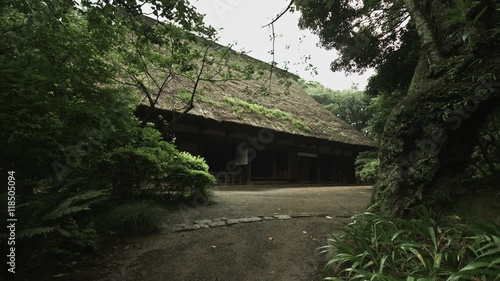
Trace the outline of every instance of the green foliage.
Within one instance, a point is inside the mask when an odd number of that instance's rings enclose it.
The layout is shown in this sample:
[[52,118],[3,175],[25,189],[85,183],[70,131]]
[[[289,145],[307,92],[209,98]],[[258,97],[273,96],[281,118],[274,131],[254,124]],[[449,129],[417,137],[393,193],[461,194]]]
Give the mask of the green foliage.
[[474,6],[479,1],[461,0],[455,0],[453,1],[455,5],[447,10],[448,19],[445,23],[449,25],[460,24],[465,24],[468,20],[468,16],[470,12]]
[[69,223],[71,229],[64,229],[61,225],[62,222],[68,221],[73,222],[73,217],[78,216],[91,210],[92,206],[102,202],[108,198],[108,190],[101,190],[97,191],[90,191],[80,192],[69,197],[67,194],[42,195],[37,199],[18,206],[20,216],[26,219],[25,224],[19,233],[18,238],[30,238],[39,235],[45,235],[56,230],[70,231],[76,231],[75,223]]
[[472,153],[470,164],[467,170],[467,173],[470,178],[470,184],[473,185],[473,189],[491,189],[499,179],[500,171],[500,109],[497,109],[487,116],[487,117],[479,129],[479,140]]
[[205,159],[199,156],[194,156],[187,152],[180,152],[179,155],[178,164],[184,165],[187,169],[201,171],[208,171],[209,167],[206,163]]
[[396,91],[391,93],[387,93],[381,92],[376,98],[372,99],[371,103],[367,109],[368,114],[372,116],[367,123],[367,130],[370,136],[374,138],[375,140],[380,141],[387,121],[392,111],[399,103],[403,99],[407,92],[400,91]]
[[110,152],[100,164],[97,169],[96,174],[102,175],[105,180],[112,188],[114,194],[123,199],[130,198],[139,193],[141,188],[146,183],[155,181],[166,176],[168,168],[173,165],[175,157],[179,153],[173,145],[163,140],[161,135],[155,128],[148,127],[138,130],[138,135],[135,142],[126,147],[119,148]]
[[411,29],[403,35],[401,39],[401,44],[399,48],[393,52],[389,53],[384,61],[375,68],[376,74],[370,77],[365,92],[371,97],[376,97],[384,94],[397,92],[406,93],[408,90],[421,54],[421,45],[416,31],[412,27]]
[[305,91],[315,99],[319,103],[338,117],[348,123],[359,131],[363,132],[370,117],[367,111],[367,107],[371,99],[361,91],[358,90],[354,87],[348,90],[336,91],[325,87],[318,82],[312,81],[301,81],[301,84]]
[[209,168],[205,161],[202,157],[192,155],[186,152],[179,152],[174,145],[163,140],[161,134],[150,126],[140,130],[140,138],[134,145],[118,149],[109,153],[96,172],[101,175],[103,179],[102,183],[110,186],[117,197],[123,200],[130,199],[151,189],[148,185],[154,184],[153,190],[165,195],[179,194],[183,196],[189,196],[197,192],[203,193],[215,184],[215,179],[209,172]]
[[[204,55],[200,48],[193,48],[193,44],[203,41],[205,47],[214,34],[214,29],[203,25],[203,18],[187,0],[106,1],[6,0],[0,2],[0,65],[0,119],[0,171],[15,170],[20,177],[16,181],[17,199],[24,204],[18,206],[18,236],[26,246],[25,257],[38,257],[40,253],[74,254],[87,248],[94,248],[102,234],[93,225],[94,217],[105,210],[109,192],[115,199],[129,199],[146,187],[175,174],[176,162],[182,160],[185,173],[177,177],[190,185],[186,188],[207,189],[214,181],[203,161],[181,154],[173,145],[163,141],[160,132],[148,127],[143,129],[134,114],[141,99],[136,93],[139,86],[150,87],[154,84],[163,89],[161,80],[156,80],[156,71],[171,70],[167,83],[174,74],[190,77],[198,73],[199,67],[195,62]],[[168,20],[169,24],[154,24],[144,19],[140,8],[147,4],[152,14]],[[131,231],[137,233],[151,230],[146,219],[129,217],[142,229]],[[212,63],[224,61],[219,55]],[[131,82],[124,78],[137,77]]]
[[494,224],[470,225],[453,224],[445,226],[438,223],[430,214],[428,210],[422,207],[418,211],[414,219],[404,219],[383,216],[368,212],[357,215],[351,218],[351,222],[338,233],[333,234],[323,252],[331,254],[327,267],[334,269],[335,276],[326,280],[463,280],[495,280],[499,278],[500,236],[500,227]]
[[161,225],[164,213],[164,209],[151,202],[141,201],[122,205],[112,210],[107,216],[107,220],[111,229],[121,235],[136,237],[147,235],[158,231]]
[[48,255],[52,255],[70,257],[81,253],[89,249],[95,249],[101,236],[97,231],[92,220],[92,215],[98,208],[102,208],[102,204],[108,197],[108,190],[102,190],[98,191],[93,190],[70,193],[38,194],[25,203],[18,206],[17,215],[19,218],[19,229],[17,237],[21,240],[24,247],[20,255],[28,257],[33,262],[37,259],[42,259]]
[[464,42],[472,39],[472,41],[476,40],[479,35],[476,26],[479,21],[483,15],[489,8],[488,4],[480,3],[485,1],[458,0],[454,0],[454,5],[446,11],[447,16],[448,18],[445,23],[448,26],[463,27],[458,30],[462,32],[462,39]]
[[236,98],[229,97],[225,96],[224,101],[233,107],[234,112],[237,116],[245,112],[249,112],[260,115],[270,118],[274,118],[285,121],[289,121],[298,129],[302,131],[310,131],[309,126],[302,121],[294,117],[290,114],[281,110],[277,109],[272,109],[256,104],[252,103]]
[[187,104],[188,103],[190,102],[191,98],[191,94],[189,92],[185,91],[181,91],[179,96],[182,101]]
[[385,61],[388,55],[399,48],[398,40],[408,31],[408,26],[403,22],[409,17],[402,1],[379,1],[367,0],[354,2],[346,0],[334,1],[320,1],[298,0],[294,2],[301,15],[299,22],[299,26],[304,29],[309,29],[320,37],[321,45],[327,49],[336,49],[339,53],[339,57],[332,63],[331,68],[335,71],[344,70],[350,72],[361,72],[371,67],[375,67]]
[[55,229],[55,227],[37,227],[33,228],[25,229],[21,232],[20,232],[18,237],[21,239],[26,238],[31,238],[35,236],[39,236],[43,235],[45,237],[49,234],[53,232]]
[[[74,218],[70,217],[60,225],[66,230],[63,232],[60,230],[65,236],[66,240],[62,242],[66,244],[61,247],[57,247],[64,251],[66,249],[77,250],[84,250],[89,248],[93,249],[97,249],[97,243],[100,238],[95,227],[93,221],[85,225],[79,225]],[[69,254],[72,255],[71,251]]]
[[43,219],[48,221],[55,220],[77,213],[90,210],[90,206],[102,201],[106,199],[107,195],[107,191],[98,190],[100,191],[90,191],[81,193],[66,199],[61,203],[53,210],[43,217]]
[[215,185],[216,181],[215,177],[209,173],[209,168],[204,159],[204,158],[198,156],[194,156],[186,152],[181,152],[175,157],[176,161],[174,166],[171,166],[167,172],[167,176],[161,180],[159,187],[160,192],[172,195],[176,193],[182,197],[193,196],[197,193],[205,195],[207,190]]
[[115,147],[126,140],[126,133],[130,127],[135,125],[129,98],[119,89],[112,86],[111,81],[114,73],[103,55],[111,51],[113,44],[105,45],[110,41],[102,34],[97,34],[93,32],[77,10],[66,2],[49,1],[50,4],[34,1],[3,1],[4,8],[0,9],[0,17],[2,36],[0,44],[0,63],[3,67],[0,71],[0,99],[7,102],[1,103],[1,117],[3,121],[0,126],[2,146],[1,157],[2,167],[8,167],[23,172],[23,177],[18,182],[20,186],[20,193],[29,194],[34,187],[27,182],[44,180],[51,176],[55,178],[68,177],[54,173],[53,164],[59,162],[72,172],[72,178],[81,170],[87,168],[80,163],[87,163],[100,155],[104,151]]
[[[363,92],[358,90],[354,87],[348,90],[336,91],[325,87],[318,82],[312,81],[302,81],[300,82],[305,91],[309,94],[319,103],[338,117],[360,131],[371,136],[376,136],[381,135],[384,126],[393,105],[381,104],[385,96],[379,96],[378,98],[372,99]],[[356,169],[356,175],[365,183],[374,183],[377,178],[379,163],[377,152],[371,151],[359,153],[355,163]]]
[[368,151],[366,152],[361,152],[356,159],[355,166],[356,171],[356,175],[359,177],[362,182],[367,183],[372,183],[376,182],[380,161],[378,158],[377,152],[373,151]]

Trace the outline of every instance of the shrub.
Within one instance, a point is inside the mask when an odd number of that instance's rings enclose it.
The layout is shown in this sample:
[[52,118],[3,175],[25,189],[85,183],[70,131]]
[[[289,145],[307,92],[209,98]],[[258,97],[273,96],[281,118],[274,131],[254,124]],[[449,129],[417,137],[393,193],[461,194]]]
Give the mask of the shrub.
[[351,222],[338,233],[333,234],[327,246],[323,247],[323,252],[332,255],[326,267],[333,268],[335,277],[326,278],[329,280],[462,280],[498,280],[500,267],[500,234],[499,225],[489,224],[470,226],[456,224],[449,226],[441,226],[432,218],[427,210],[422,208],[416,219],[407,220],[391,217],[387,217],[368,212],[351,217]]
[[182,196],[191,196],[198,192],[204,195],[206,194],[207,189],[215,185],[216,180],[209,172],[209,168],[205,161],[202,157],[192,155],[186,152],[182,152],[177,155],[175,164],[168,169],[168,176],[163,181],[161,188],[163,192],[167,192],[171,194],[177,191]]
[[132,145],[111,151],[98,167],[97,174],[100,174],[105,183],[111,186],[114,194],[122,200],[127,200],[138,194],[143,186],[148,183],[156,181],[166,176],[168,170],[173,164],[179,152],[174,145],[162,140],[161,134],[153,128],[147,127],[138,131],[137,139]]
[[367,183],[373,183],[376,181],[378,173],[380,162],[377,156],[377,152],[371,151],[366,152],[361,152],[358,156],[355,163],[356,167],[356,174],[362,182]]
[[161,134],[153,128],[147,127],[141,130],[139,140],[132,146],[121,148],[111,152],[100,165],[98,172],[107,184],[111,186],[114,194],[121,200],[131,199],[149,186],[155,185],[154,191],[169,195],[177,194],[183,196],[193,195],[197,192],[204,193],[216,183],[215,179],[209,172],[209,168],[205,161],[202,157],[194,156],[186,152],[179,152],[174,145],[163,140]]
[[153,233],[159,230],[164,212],[164,209],[150,202],[144,201],[139,202],[129,203],[118,207],[111,211],[107,217],[112,230],[121,235],[137,237]]
[[101,173],[105,173],[112,186],[114,195],[116,195],[122,199],[130,198],[138,193],[141,186],[146,181],[151,180],[160,175],[161,175],[164,169],[155,152],[154,149],[144,148],[121,148],[111,153],[106,161],[101,167]]

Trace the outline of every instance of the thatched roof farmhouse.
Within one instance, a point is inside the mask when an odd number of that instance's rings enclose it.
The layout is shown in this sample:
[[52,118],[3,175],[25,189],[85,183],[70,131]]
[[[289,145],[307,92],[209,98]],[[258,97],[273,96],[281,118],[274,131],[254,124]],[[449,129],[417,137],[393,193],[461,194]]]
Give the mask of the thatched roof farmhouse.
[[[212,83],[201,81],[195,99],[194,108],[180,120],[171,126],[175,141],[179,149],[203,156],[216,176],[220,184],[236,184],[254,182],[312,182],[351,183],[355,182],[354,161],[359,152],[373,149],[377,146],[364,135],[325,109],[306,93],[298,83],[299,77],[281,70],[275,69],[283,74],[281,78],[275,77],[269,83],[267,75],[255,80],[234,80]],[[163,119],[171,120],[180,113],[186,102],[186,97],[175,87],[170,87],[160,96],[155,114]],[[248,62],[264,63],[240,54],[237,59],[243,59]],[[147,104],[138,109],[138,116],[143,116],[147,110]],[[268,94],[262,94],[260,90],[267,83]],[[188,82],[178,79],[177,86]],[[283,77],[287,77],[288,83],[283,83]]]

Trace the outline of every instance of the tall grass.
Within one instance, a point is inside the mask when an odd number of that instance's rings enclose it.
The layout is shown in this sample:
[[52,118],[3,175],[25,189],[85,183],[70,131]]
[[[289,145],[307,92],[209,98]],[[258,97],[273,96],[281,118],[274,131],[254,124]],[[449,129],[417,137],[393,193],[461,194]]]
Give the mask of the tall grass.
[[160,228],[160,227],[165,210],[152,202],[144,201],[126,204],[118,207],[111,211],[107,218],[110,228],[118,234],[125,236],[130,236],[137,237],[157,232]]
[[409,281],[440,280],[500,280],[500,230],[498,225],[492,223],[488,224],[466,225],[461,224],[456,221],[441,226],[431,215],[427,209],[421,207],[415,219],[406,220],[398,218],[383,216],[369,212],[357,215],[351,218],[351,222],[328,240],[328,245],[322,248],[322,252],[329,255],[329,261],[326,266],[331,270],[333,276],[325,280],[405,280]]

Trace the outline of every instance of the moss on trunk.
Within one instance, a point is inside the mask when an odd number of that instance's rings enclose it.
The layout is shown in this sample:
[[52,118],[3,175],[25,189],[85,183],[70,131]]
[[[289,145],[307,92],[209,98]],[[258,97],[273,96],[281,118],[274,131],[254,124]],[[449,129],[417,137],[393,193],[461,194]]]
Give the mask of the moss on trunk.
[[495,48],[484,49],[480,52],[448,58],[437,66],[429,66],[424,55],[418,66],[408,95],[393,111],[386,125],[381,145],[379,180],[375,187],[372,203],[377,211],[391,215],[404,216],[407,210],[417,205],[423,204],[441,208],[461,183],[464,171],[469,162],[473,147],[477,142],[479,123],[496,107],[500,105],[498,76],[500,72],[500,55]]

